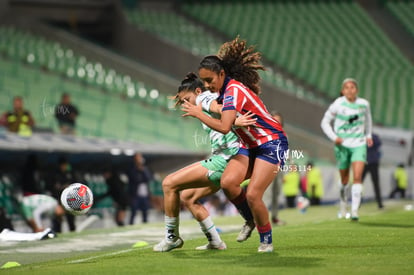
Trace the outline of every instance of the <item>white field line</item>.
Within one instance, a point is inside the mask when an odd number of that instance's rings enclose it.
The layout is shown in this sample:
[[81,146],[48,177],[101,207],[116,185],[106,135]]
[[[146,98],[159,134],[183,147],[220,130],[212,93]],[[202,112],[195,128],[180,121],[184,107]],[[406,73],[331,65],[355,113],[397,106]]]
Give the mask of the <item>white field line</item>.
[[92,260],[102,258],[111,256],[118,255],[130,252],[134,250],[141,250],[150,248],[149,244],[148,246],[147,246],[140,248],[126,249],[113,252],[95,256],[84,258],[83,258],[76,260],[69,261],[66,263],[70,264],[72,264],[83,263]]
[[[141,250],[148,249],[152,247],[151,245],[147,245],[147,246],[139,248],[135,248],[125,249],[113,252],[100,255],[83,258],[77,260],[73,260],[66,262],[69,264],[74,264],[87,262],[91,260],[103,258],[126,253],[130,252],[134,250]],[[194,234],[194,228],[182,228],[181,233],[185,236],[189,238]],[[225,226],[226,230],[224,231],[228,232],[236,230],[240,227],[238,225],[236,226]],[[145,240],[149,241],[149,237],[153,237],[154,235],[151,231],[150,229],[147,233],[150,232]],[[123,232],[118,235],[124,235],[128,234],[128,232]],[[200,234],[198,231],[198,227],[196,231],[198,235],[199,234]],[[157,233],[157,235],[162,235],[162,233]],[[142,238],[142,233],[141,236]]]

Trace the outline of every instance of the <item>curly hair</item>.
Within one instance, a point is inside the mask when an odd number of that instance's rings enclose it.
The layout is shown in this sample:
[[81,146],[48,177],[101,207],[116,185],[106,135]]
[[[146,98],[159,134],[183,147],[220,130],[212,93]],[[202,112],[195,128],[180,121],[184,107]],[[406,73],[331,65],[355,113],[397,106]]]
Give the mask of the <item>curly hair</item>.
[[222,68],[228,77],[229,76],[234,79],[241,82],[249,88],[256,94],[260,94],[259,80],[260,82],[260,76],[257,71],[266,69],[260,62],[261,58],[261,52],[256,52],[253,46],[247,46],[246,40],[241,40],[238,35],[234,40],[224,43],[220,48],[216,56],[212,55],[205,57],[200,63],[199,69],[204,68],[219,73]]
[[175,101],[175,107],[181,104],[182,103],[179,99],[179,94],[183,91],[190,91],[195,92],[196,89],[199,88],[203,91],[205,91],[205,88],[202,81],[201,81],[195,73],[191,72],[186,75],[186,76],[181,82],[176,95],[169,98]]

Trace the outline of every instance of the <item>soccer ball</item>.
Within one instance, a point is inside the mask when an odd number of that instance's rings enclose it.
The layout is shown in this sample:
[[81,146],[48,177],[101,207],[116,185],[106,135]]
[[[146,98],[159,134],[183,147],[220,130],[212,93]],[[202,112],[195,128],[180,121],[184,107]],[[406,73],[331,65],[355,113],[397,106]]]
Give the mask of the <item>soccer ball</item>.
[[60,199],[62,204],[66,211],[74,215],[82,215],[88,213],[91,208],[93,204],[93,194],[90,188],[84,184],[78,183],[73,183],[64,189],[61,195]]
[[297,208],[301,213],[305,213],[306,212],[308,207],[310,204],[309,200],[306,198],[302,196],[299,196],[297,202]]

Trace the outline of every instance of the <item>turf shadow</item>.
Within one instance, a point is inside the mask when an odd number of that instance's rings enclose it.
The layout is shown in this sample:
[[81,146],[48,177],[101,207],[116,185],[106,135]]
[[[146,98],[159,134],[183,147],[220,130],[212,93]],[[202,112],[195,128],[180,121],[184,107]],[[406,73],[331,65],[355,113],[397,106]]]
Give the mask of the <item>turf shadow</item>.
[[360,220],[359,224],[363,226],[376,227],[380,227],[397,228],[414,228],[414,224],[400,224],[390,223],[372,222],[361,222]]
[[225,253],[228,251],[208,251],[197,253],[190,253],[186,251],[175,251],[174,256],[182,261],[197,262],[200,266],[204,261],[207,265],[210,264],[212,259],[214,262],[226,265],[234,265],[247,267],[296,267],[309,267],[322,266],[321,262],[325,259],[313,257],[303,257],[281,256],[276,252],[270,253],[261,253],[253,252],[243,253],[240,255],[236,256],[232,253]]

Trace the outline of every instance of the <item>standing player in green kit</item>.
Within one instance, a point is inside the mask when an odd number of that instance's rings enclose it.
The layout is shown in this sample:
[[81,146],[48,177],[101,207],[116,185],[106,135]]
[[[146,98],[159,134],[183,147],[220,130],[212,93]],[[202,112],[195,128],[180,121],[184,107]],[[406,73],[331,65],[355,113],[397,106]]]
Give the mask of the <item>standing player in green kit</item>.
[[356,80],[351,78],[346,78],[342,84],[341,96],[333,102],[325,113],[321,122],[321,126],[324,132],[335,144],[335,155],[340,174],[341,181],[340,196],[340,208],[339,217],[346,217],[347,211],[347,193],[349,184],[350,172],[352,168],[353,182],[351,190],[352,199],[351,212],[351,218],[354,222],[359,220],[358,210],[361,202],[362,190],[362,175],[366,161],[367,149],[367,145],[372,147],[372,122],[369,102],[362,98],[358,97],[358,85]]

